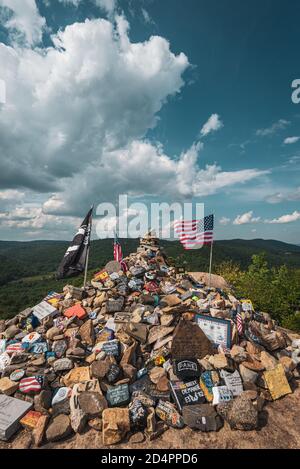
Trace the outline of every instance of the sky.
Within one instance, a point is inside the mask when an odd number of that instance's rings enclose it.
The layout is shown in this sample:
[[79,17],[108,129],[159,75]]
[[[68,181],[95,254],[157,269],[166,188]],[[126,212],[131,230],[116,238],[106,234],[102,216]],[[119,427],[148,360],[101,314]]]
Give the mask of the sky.
[[[143,202],[148,208],[152,202],[204,203],[206,215],[215,214],[215,239],[275,239],[300,245],[300,104],[293,100],[292,82],[300,78],[300,64],[298,55],[300,3],[296,0],[250,0],[60,0],[0,0],[0,240],[69,239],[92,204],[115,203],[119,194],[128,194],[130,203]],[[128,209],[119,215],[129,221],[140,215],[136,209]],[[106,222],[110,226],[116,220],[109,218]]]

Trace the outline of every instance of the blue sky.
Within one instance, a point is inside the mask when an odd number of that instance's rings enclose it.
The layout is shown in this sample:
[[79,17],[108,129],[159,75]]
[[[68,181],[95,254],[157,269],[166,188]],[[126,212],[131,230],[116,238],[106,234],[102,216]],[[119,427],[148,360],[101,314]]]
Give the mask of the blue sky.
[[215,0],[126,0],[0,0],[0,78],[6,85],[5,103],[0,104],[0,215],[0,239],[67,239],[91,203],[114,201],[118,193],[128,193],[132,201],[192,201],[205,203],[206,213],[216,213],[216,238],[268,238],[300,244],[300,105],[292,102],[292,81],[300,77],[298,46],[300,4],[296,1],[268,0],[261,1]]

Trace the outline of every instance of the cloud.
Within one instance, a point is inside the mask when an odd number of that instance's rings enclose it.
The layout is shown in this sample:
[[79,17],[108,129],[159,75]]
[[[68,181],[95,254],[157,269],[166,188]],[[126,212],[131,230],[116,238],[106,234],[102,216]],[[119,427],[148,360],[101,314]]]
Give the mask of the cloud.
[[298,136],[294,136],[296,137],[289,137],[285,139],[283,143],[286,145],[291,144],[297,143],[300,139],[300,137]]
[[[128,24],[123,17],[117,17],[117,27],[105,19],[87,20],[83,23],[75,23],[52,37],[55,46],[42,50],[16,49],[0,44],[0,62],[7,64],[2,74],[7,84],[7,103],[0,111],[0,187],[7,188],[23,187],[44,192],[60,192],[74,176],[93,173],[101,170],[102,165],[109,165],[109,152],[127,146],[130,141],[143,138],[148,129],[156,125],[158,112],[169,97],[179,92],[184,84],[182,75],[189,66],[188,58],[182,53],[174,55],[167,40],[157,35],[142,43],[130,43],[127,32]],[[81,190],[85,191],[89,183],[80,177]]]
[[46,20],[40,14],[36,4],[35,0],[0,0],[0,22],[8,29],[11,41],[15,43],[31,46],[41,43],[43,32],[46,26]]
[[141,8],[142,15],[145,22],[145,23],[149,24],[153,24],[154,22],[147,10],[145,8]]
[[282,192],[275,193],[267,196],[265,199],[268,203],[274,204],[283,202],[284,201],[296,201],[300,200],[300,186],[293,191],[284,193]]
[[[27,233],[59,233],[64,237],[92,203],[114,202],[118,194],[126,193],[133,197],[155,196],[164,199],[182,200],[214,194],[226,188],[259,178],[269,172],[252,168],[226,172],[216,163],[201,167],[202,142],[195,142],[178,157],[166,154],[161,144],[146,140],[147,131],[156,126],[159,111],[166,102],[181,91],[185,83],[183,75],[190,65],[185,53],[173,54],[168,40],[155,35],[143,42],[131,43],[128,34],[129,26],[124,16],[117,16],[114,22],[103,19],[95,19],[73,24],[52,36],[53,46],[43,49],[32,49],[25,47],[13,47],[0,44],[0,63],[7,64],[2,73],[7,85],[7,101],[0,111],[0,186],[2,198],[25,193],[24,203],[23,198],[4,202],[6,214],[0,219],[7,229],[17,228]],[[203,135],[218,129],[222,125],[218,115],[211,117],[203,128]]]
[[234,225],[241,225],[253,223],[257,223],[260,221],[260,217],[253,217],[253,211],[249,211],[241,215],[238,215],[233,222]]
[[220,116],[217,114],[212,114],[206,123],[205,123],[200,132],[200,135],[203,137],[207,136],[207,135],[220,129],[224,126],[223,122],[220,120]]
[[259,136],[263,137],[270,136],[275,134],[281,130],[283,130],[290,125],[290,121],[288,121],[284,119],[280,119],[269,127],[267,128],[262,129],[258,129],[256,132],[256,135]]
[[[93,0],[93,1],[96,5],[97,6],[104,10],[110,15],[114,12],[117,6],[117,0]],[[68,5],[72,5],[76,7],[78,7],[80,3],[84,1],[85,0],[57,0],[61,3]]]
[[19,200],[23,198],[25,194],[23,192],[16,190],[3,190],[5,191],[0,191],[0,200],[9,201]]
[[[188,198],[205,196],[214,194],[226,187],[245,182],[259,177],[266,172],[252,169],[229,172],[223,171],[221,167],[216,165],[207,165],[203,170],[198,167],[198,160],[202,147],[201,143],[195,143],[176,160],[165,154],[161,145],[155,145],[147,141],[135,140],[127,146],[107,153],[100,162],[86,168],[82,173],[75,175],[67,184],[63,193],[54,195],[44,205],[44,210],[48,213],[62,214],[71,213],[92,203],[105,200],[114,202],[116,194],[127,194],[132,197],[149,196],[157,196],[163,200],[170,198],[183,201]],[[73,187],[81,187],[80,191],[74,191]]]
[[219,222],[220,224],[225,226],[229,224],[230,222],[230,218],[225,217],[221,217],[223,218],[220,218]]
[[298,220],[300,220],[300,212],[296,211],[295,211],[291,214],[284,215],[276,219],[276,218],[272,220],[265,220],[265,223],[270,224],[284,224],[294,222]]

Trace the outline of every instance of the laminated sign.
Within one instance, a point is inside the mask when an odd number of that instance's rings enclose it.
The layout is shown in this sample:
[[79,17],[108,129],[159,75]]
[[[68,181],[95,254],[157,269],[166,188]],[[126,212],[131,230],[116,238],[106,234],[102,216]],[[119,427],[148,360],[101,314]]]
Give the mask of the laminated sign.
[[196,315],[196,321],[198,325],[213,344],[217,347],[220,345],[226,348],[231,349],[231,325],[230,321],[222,319],[212,317],[198,314],[200,315]]
[[185,383],[181,381],[174,382],[170,382],[171,392],[174,400],[179,411],[181,412],[183,407],[187,405],[192,405],[204,403],[206,400],[204,394],[199,385],[199,381],[196,380]]
[[248,312],[249,310],[249,312],[253,311],[253,305],[251,301],[252,300],[246,299],[242,300],[241,299],[242,308],[244,312]]
[[33,308],[33,314],[40,322],[46,318],[48,317],[55,316],[58,312],[55,306],[54,306],[50,304],[46,301],[42,301],[42,302]]

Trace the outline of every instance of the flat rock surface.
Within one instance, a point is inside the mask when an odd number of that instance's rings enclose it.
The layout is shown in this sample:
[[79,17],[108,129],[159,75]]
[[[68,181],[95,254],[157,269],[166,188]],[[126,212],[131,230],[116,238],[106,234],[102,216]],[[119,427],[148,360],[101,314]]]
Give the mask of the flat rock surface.
[[[219,432],[207,433],[193,431],[186,427],[182,430],[170,429],[157,439],[151,442],[147,440],[139,444],[139,448],[150,449],[236,449],[252,449],[256,448],[261,449],[283,448],[292,449],[300,449],[300,384],[294,393],[269,404],[260,415],[259,422],[260,427],[259,430],[246,432],[242,431],[232,431],[226,422],[224,426]],[[90,430],[81,435],[73,435],[69,439],[59,442],[46,444],[41,448],[79,449],[106,448],[113,448],[103,446],[102,439],[97,431]],[[123,443],[112,447],[118,449],[129,449],[134,447],[129,443],[129,437],[127,437]],[[0,441],[0,449],[12,448],[12,442],[6,443]]]

